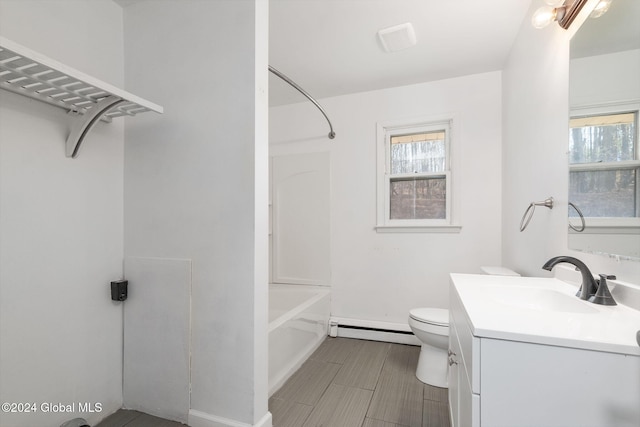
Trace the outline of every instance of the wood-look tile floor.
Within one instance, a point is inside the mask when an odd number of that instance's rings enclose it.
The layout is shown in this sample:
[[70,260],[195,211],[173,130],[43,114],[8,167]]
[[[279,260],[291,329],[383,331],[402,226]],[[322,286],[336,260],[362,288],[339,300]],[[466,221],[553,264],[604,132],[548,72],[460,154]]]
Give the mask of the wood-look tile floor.
[[[414,376],[420,349],[415,346],[342,338],[327,338],[318,349],[303,365],[269,400],[269,410],[273,413],[273,427],[450,427],[449,419],[447,389],[437,388],[422,383]],[[95,427],[186,427],[180,423],[129,410],[120,410],[103,421]]]
[[449,418],[447,389],[433,387],[422,383],[414,376],[420,349],[415,346],[342,338],[327,338],[319,348],[289,380],[269,399],[269,410],[273,413],[273,427],[450,427]]
[[160,418],[147,414],[132,410],[121,409],[95,426],[98,427],[176,427],[186,427],[185,424]]

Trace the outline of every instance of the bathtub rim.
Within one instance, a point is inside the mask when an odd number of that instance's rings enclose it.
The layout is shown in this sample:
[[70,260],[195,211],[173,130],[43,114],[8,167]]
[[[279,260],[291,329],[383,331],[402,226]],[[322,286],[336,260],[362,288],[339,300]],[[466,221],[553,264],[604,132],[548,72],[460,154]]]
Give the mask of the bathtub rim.
[[287,311],[269,322],[268,327],[268,331],[269,333],[281,326],[286,322],[305,310],[329,294],[330,297],[330,288],[325,286],[311,285],[285,284],[273,284],[269,284],[269,291],[274,290],[293,290],[294,286],[296,291],[302,291],[307,292],[313,296],[306,300],[302,303],[297,305],[292,309]]

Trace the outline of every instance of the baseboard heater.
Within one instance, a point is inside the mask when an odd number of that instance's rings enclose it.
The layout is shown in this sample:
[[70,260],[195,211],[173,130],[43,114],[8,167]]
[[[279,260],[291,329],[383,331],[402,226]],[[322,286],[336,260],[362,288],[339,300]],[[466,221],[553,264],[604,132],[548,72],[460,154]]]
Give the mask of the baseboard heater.
[[356,319],[332,317],[329,322],[329,336],[361,339],[413,345],[420,345],[420,342],[414,335],[407,324],[384,322]]

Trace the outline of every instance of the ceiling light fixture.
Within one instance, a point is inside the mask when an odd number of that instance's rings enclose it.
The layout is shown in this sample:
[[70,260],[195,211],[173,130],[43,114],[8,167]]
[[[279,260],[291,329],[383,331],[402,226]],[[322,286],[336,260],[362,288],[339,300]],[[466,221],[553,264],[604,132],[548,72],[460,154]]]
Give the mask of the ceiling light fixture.
[[545,27],[555,20],[563,28],[567,30],[578,14],[588,1],[589,0],[545,0],[548,6],[544,6],[536,10],[532,18],[532,25],[536,28],[540,29]]
[[551,22],[556,21],[562,18],[565,12],[565,7],[554,8],[549,6],[543,6],[536,10],[532,17],[532,24],[534,28],[540,29],[548,26]]

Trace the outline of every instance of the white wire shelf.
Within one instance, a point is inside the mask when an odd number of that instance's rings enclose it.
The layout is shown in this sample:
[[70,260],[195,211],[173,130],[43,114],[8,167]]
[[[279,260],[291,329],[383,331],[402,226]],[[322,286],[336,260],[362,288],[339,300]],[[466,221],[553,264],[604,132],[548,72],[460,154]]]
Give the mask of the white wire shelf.
[[114,118],[124,116],[134,116],[141,113],[151,111],[163,114],[163,107],[106,83],[0,36],[0,88],[56,106],[77,114],[77,118],[72,126],[67,140],[66,153],[67,157],[75,158],[84,139],[92,127],[100,120],[109,122]]

